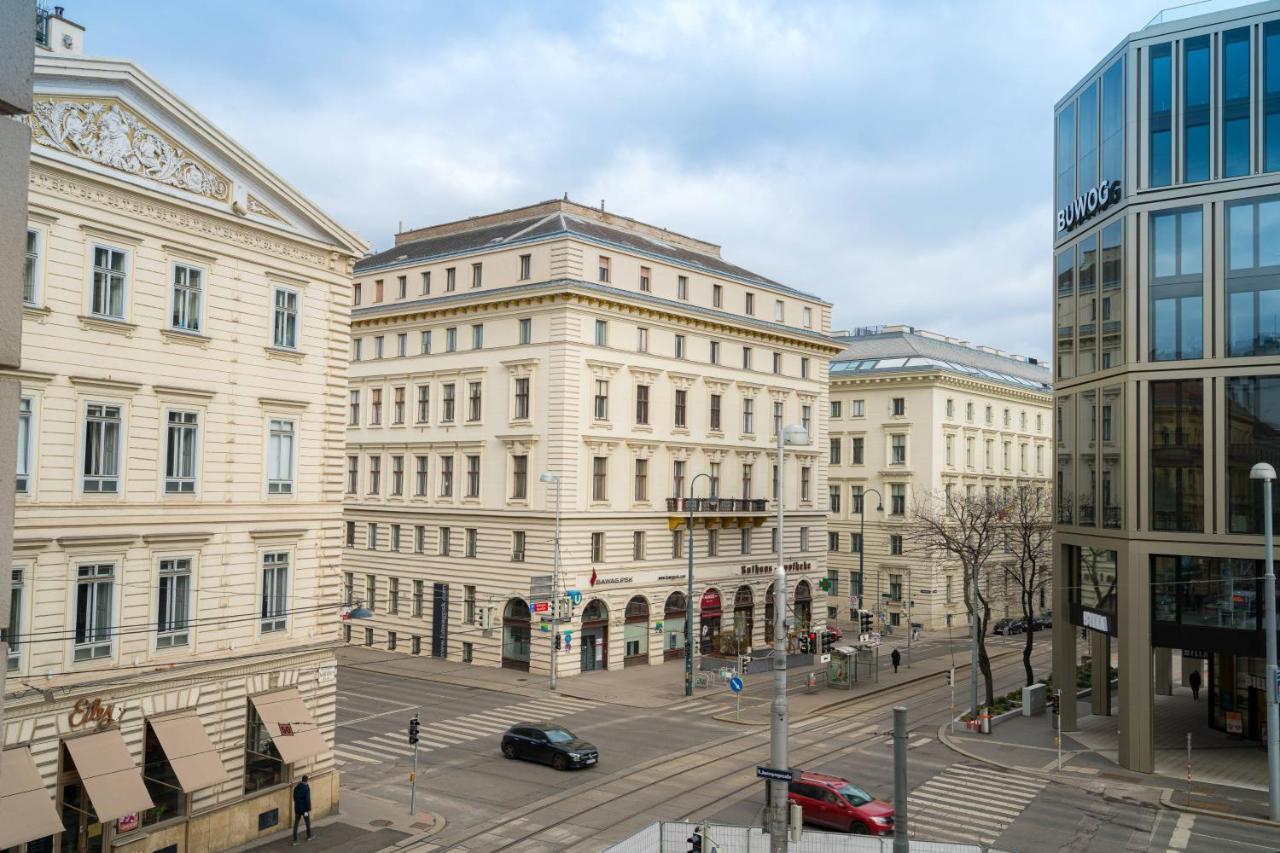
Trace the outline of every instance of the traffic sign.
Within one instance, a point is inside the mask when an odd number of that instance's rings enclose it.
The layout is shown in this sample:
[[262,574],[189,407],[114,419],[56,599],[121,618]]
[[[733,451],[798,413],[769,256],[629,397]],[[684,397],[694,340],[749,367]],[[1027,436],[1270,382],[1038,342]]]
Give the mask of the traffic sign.
[[781,770],[769,768],[761,766],[757,766],[757,777],[759,778],[789,782],[793,781],[793,773],[788,770]]
[[735,675],[729,679],[728,685],[731,691],[735,693],[741,692],[743,688],[743,681],[739,676]]
[[569,589],[565,591],[574,606],[580,604],[582,599],[582,595],[580,591],[576,589]]
[[819,662],[824,664],[829,663],[831,659],[831,655],[829,653],[825,654],[822,654],[819,659]]
[[533,606],[535,612],[547,612],[550,608],[550,603],[544,600],[535,602]]

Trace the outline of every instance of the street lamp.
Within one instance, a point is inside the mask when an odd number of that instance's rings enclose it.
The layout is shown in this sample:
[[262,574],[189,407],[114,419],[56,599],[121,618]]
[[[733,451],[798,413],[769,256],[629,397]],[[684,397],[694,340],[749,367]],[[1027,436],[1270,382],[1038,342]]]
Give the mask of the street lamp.
[[[874,488],[864,489],[861,497],[859,511],[860,515],[859,568],[860,585],[865,589],[864,559],[865,545],[865,511],[866,495],[871,492],[877,495],[878,504],[876,509],[879,513],[884,511],[882,494]],[[875,605],[878,615],[883,604],[879,600],[879,570],[877,574],[876,597]],[[860,593],[860,598],[865,599],[865,595]]]
[[558,623],[559,602],[558,597],[558,583],[561,555],[561,479],[559,475],[545,472],[539,476],[539,483],[555,485],[555,524],[553,569],[551,594],[552,630],[550,657],[549,690],[556,690],[557,667]]
[[[787,737],[788,733],[786,620],[786,577],[784,551],[785,458],[783,449],[788,445],[807,445],[811,439],[805,426],[793,425],[782,426],[780,418],[777,424],[777,478],[775,483],[777,511],[777,564],[774,574],[774,647],[773,662],[774,690],[770,728],[771,742],[770,760],[773,769],[783,771],[789,770]],[[772,778],[768,782],[770,797],[770,853],[783,853],[787,850],[788,796],[788,782]]]
[[1276,582],[1273,560],[1272,482],[1276,477],[1276,470],[1268,463],[1257,463],[1251,468],[1250,479],[1263,481],[1264,511],[1264,587],[1265,615],[1264,626],[1266,647],[1266,690],[1268,783],[1269,791],[1269,813],[1271,821],[1280,821],[1280,703],[1280,674],[1277,670]]
[[693,652],[692,609],[694,566],[694,540],[693,535],[694,513],[694,486],[699,478],[706,477],[712,480],[711,497],[715,496],[715,482],[708,473],[703,472],[694,476],[690,482],[688,504],[687,541],[686,545],[688,553],[687,590],[685,626],[685,697],[692,696],[693,677]]

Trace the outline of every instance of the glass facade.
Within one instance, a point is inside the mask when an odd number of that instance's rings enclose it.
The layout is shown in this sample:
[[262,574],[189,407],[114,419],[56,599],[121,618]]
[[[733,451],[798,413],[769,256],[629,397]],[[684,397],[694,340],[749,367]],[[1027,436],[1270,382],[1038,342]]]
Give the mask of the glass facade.
[[1074,247],[1070,247],[1056,255],[1057,331],[1057,379],[1066,379],[1074,376],[1073,339],[1074,335],[1075,293]]
[[[1280,376],[1242,376],[1227,378],[1226,385],[1227,462],[1228,532],[1257,534],[1263,531],[1263,509],[1262,482],[1251,480],[1249,474],[1253,465],[1263,460],[1275,466],[1280,465]],[[1280,514],[1273,506],[1273,525],[1280,530]]]
[[1070,583],[1069,596],[1071,605],[1115,615],[1117,599],[1117,552],[1113,550],[1071,546],[1069,550]]
[[1057,398],[1056,405],[1056,425],[1055,434],[1057,459],[1056,482],[1057,516],[1059,524],[1072,524],[1074,516],[1074,484],[1073,439],[1074,428],[1073,415],[1073,397],[1064,395]]
[[1099,305],[1100,368],[1104,370],[1124,364],[1123,334],[1124,324],[1123,272],[1122,259],[1123,222],[1116,221],[1101,230],[1101,290],[1098,297]]
[[1159,531],[1201,532],[1203,528],[1204,502],[1204,461],[1203,457],[1204,417],[1203,380],[1150,382],[1151,512],[1151,529]]
[[1250,174],[1250,31],[1247,26],[1224,32],[1222,38],[1221,61],[1221,169],[1222,177],[1235,177]]
[[1280,170],[1280,21],[1272,21],[1265,24],[1263,30],[1263,87],[1262,106],[1264,139],[1263,162],[1264,171],[1273,171]]
[[1153,605],[1153,622],[1190,626],[1253,631],[1259,628],[1262,561],[1223,558],[1154,555],[1151,559]]
[[1079,262],[1077,272],[1076,304],[1078,341],[1076,376],[1085,376],[1097,370],[1097,347],[1096,342],[1097,318],[1098,234],[1091,234],[1078,242]]
[[1149,86],[1148,111],[1148,187],[1160,187],[1170,185],[1172,178],[1172,58],[1170,44],[1154,45],[1149,50],[1148,72]]
[[1203,239],[1202,212],[1200,208],[1194,208],[1151,215],[1150,356],[1153,361],[1202,358],[1203,354]]
[[1280,198],[1270,198],[1232,203],[1227,208],[1227,354],[1232,357],[1280,354]]
[[1100,503],[1101,509],[1101,526],[1110,529],[1120,529],[1123,525],[1124,480],[1123,451],[1125,434],[1123,421],[1124,409],[1123,386],[1117,385],[1104,388],[1101,393],[1099,433],[1099,451],[1101,459]]
[[1195,182],[1208,180],[1210,176],[1210,103],[1211,79],[1210,36],[1202,35],[1182,41],[1183,54],[1182,121],[1183,127],[1183,182]]
[[1083,527],[1096,527],[1097,441],[1097,392],[1087,391],[1078,395],[1076,404],[1077,418],[1076,495],[1077,501],[1076,524]]
[[1104,71],[1102,77],[1101,126],[1101,180],[1119,180],[1123,177],[1124,141],[1124,61],[1120,58]]

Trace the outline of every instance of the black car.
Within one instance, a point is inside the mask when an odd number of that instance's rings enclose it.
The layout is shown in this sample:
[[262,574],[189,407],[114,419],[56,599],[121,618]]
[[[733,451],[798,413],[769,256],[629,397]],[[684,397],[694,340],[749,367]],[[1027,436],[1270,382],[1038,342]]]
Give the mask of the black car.
[[992,633],[1006,636],[1023,633],[1025,627],[1024,622],[1021,618],[1017,619],[1005,618],[995,623]]
[[509,759],[522,759],[550,764],[557,770],[565,770],[575,767],[590,767],[598,762],[598,751],[596,747],[578,738],[566,729],[558,726],[546,724],[518,724],[511,727],[502,737],[501,748],[502,754]]

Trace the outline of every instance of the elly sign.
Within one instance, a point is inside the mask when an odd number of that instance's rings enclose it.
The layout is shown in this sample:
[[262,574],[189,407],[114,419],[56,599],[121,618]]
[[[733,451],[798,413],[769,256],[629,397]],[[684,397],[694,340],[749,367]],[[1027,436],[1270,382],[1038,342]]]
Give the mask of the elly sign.
[[122,719],[126,709],[113,703],[104,704],[97,697],[91,700],[81,699],[77,701],[68,716],[68,724],[71,729],[75,729],[92,725],[101,730],[106,728]]
[[1098,184],[1068,203],[1067,206],[1056,212],[1057,232],[1068,231],[1076,227],[1120,200],[1120,181],[1102,180]]

